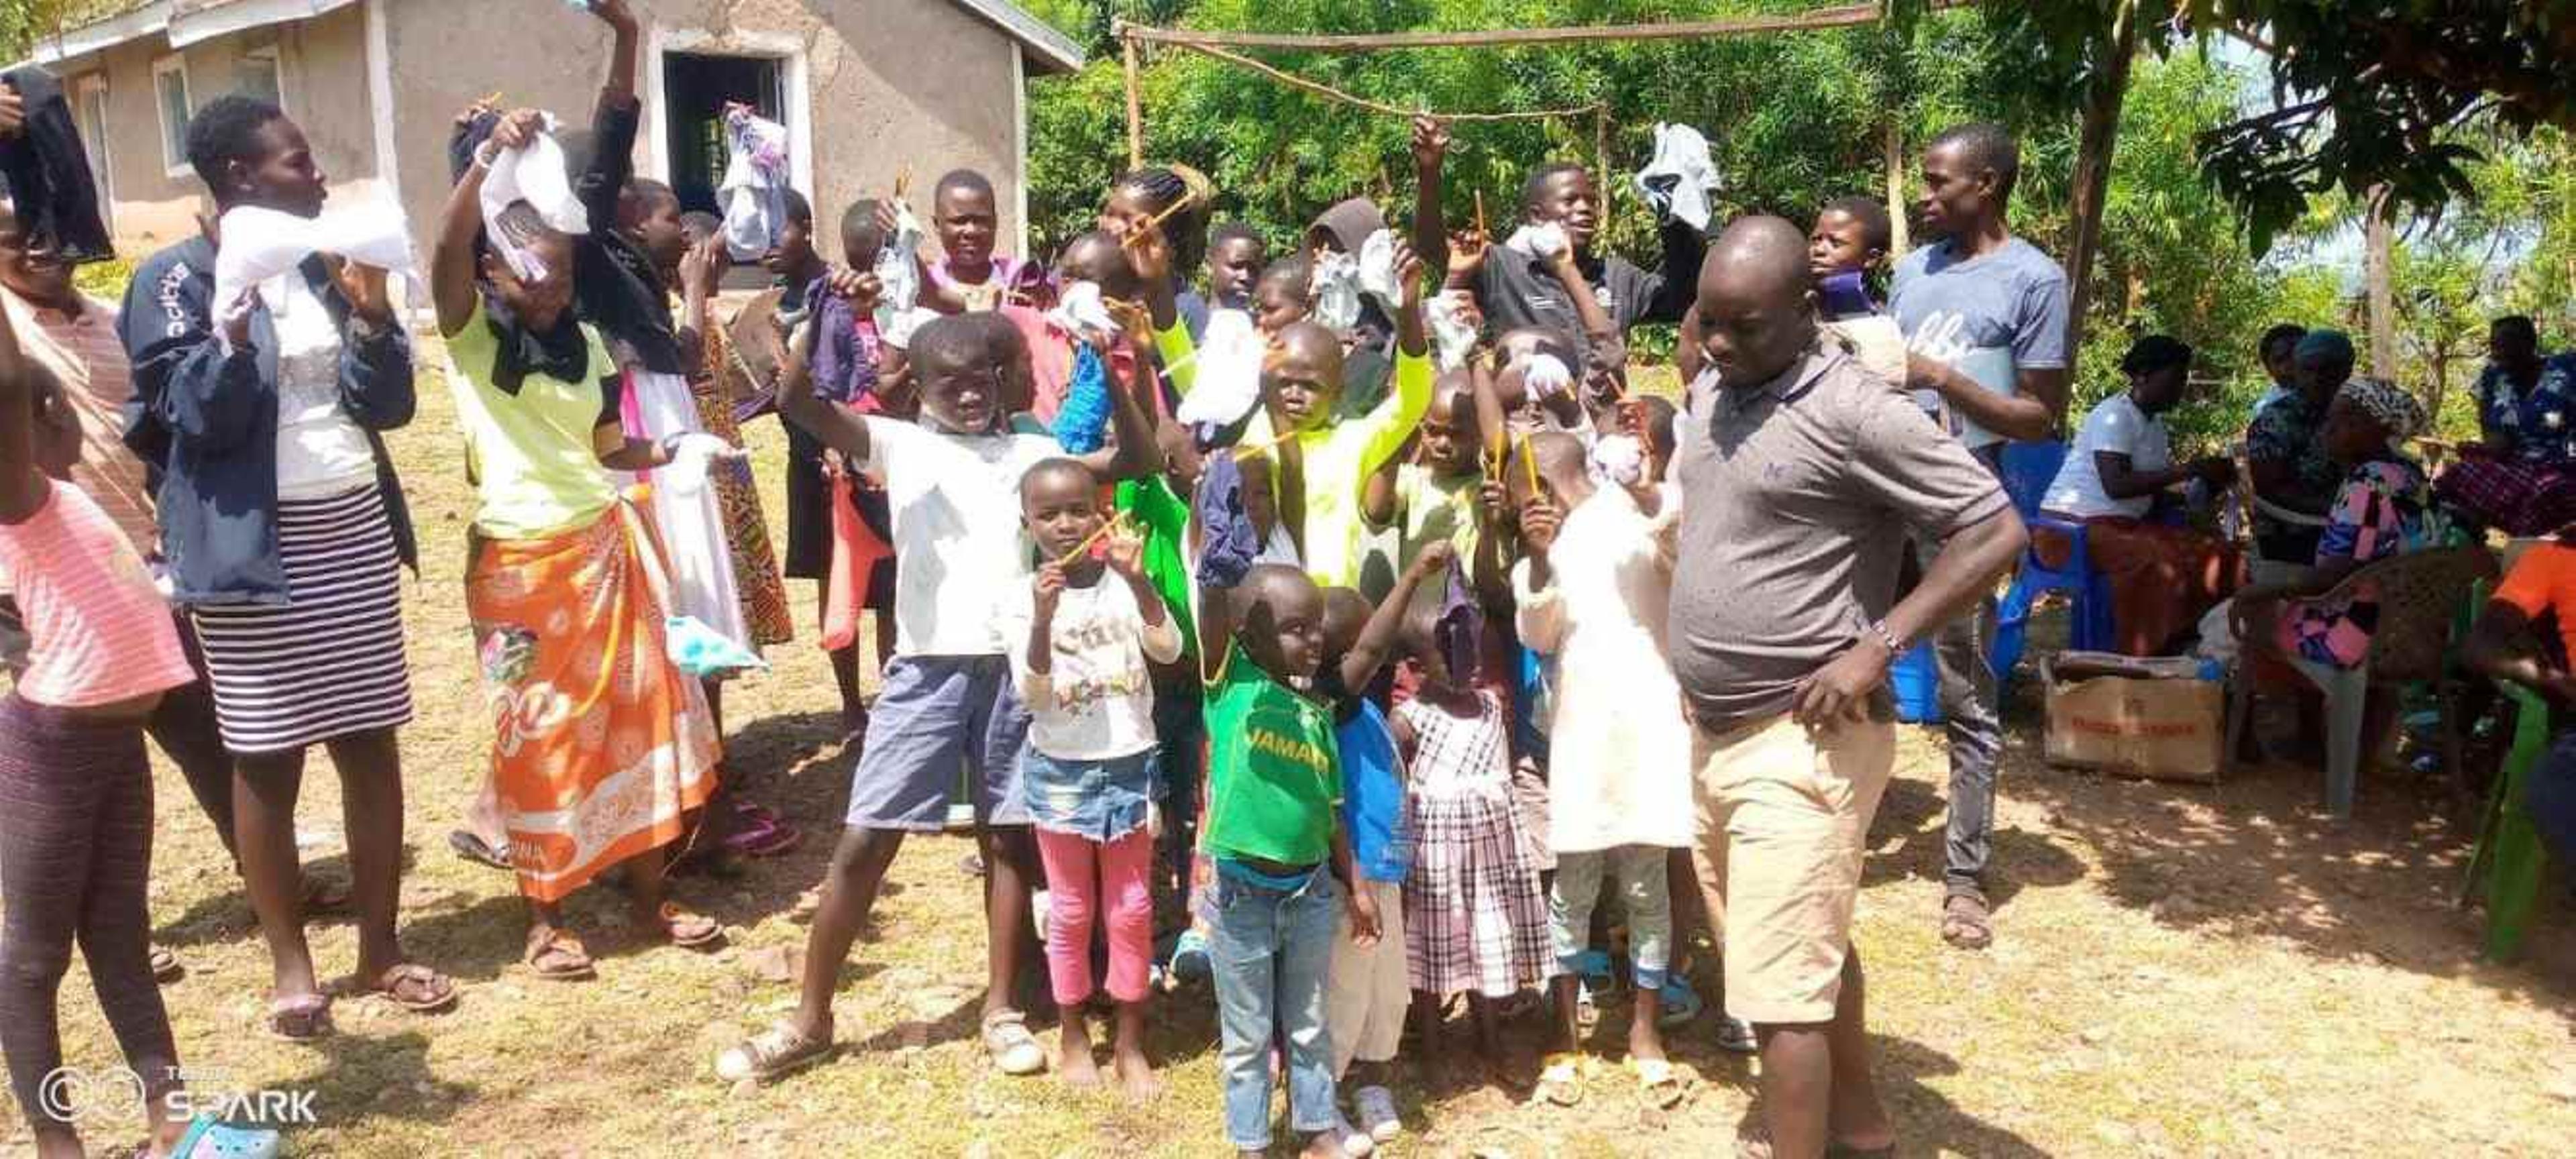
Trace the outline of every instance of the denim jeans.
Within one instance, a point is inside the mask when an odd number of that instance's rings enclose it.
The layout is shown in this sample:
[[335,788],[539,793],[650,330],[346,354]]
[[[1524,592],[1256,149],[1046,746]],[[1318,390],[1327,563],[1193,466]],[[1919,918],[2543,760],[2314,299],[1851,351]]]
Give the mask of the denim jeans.
[[[1981,893],[1989,856],[1999,757],[2002,743],[1997,682],[1990,664],[1996,620],[1996,600],[1989,592],[1969,611],[1941,627],[1933,637],[1940,684],[1939,696],[1950,752],[1945,881],[1948,893]],[[1927,566],[1939,550],[1939,542],[1917,535],[1917,553]]]
[[1270,1141],[1270,1050],[1275,1039],[1285,1039],[1291,1129],[1303,1134],[1326,1130],[1336,1123],[1335,1089],[1326,1013],[1327,976],[1332,955],[1340,893],[1327,867],[1318,866],[1300,888],[1286,892],[1246,882],[1220,870],[1209,885],[1214,922],[1210,942],[1221,1028],[1220,1070],[1228,1137],[1237,1149],[1265,1149]]

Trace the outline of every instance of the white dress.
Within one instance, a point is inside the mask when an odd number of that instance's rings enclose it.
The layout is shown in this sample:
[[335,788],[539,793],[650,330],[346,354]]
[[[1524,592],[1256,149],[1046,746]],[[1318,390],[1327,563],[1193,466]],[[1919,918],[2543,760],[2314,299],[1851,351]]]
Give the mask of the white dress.
[[1549,730],[1550,848],[1559,855],[1635,844],[1679,849],[1692,844],[1691,737],[1678,684],[1671,672],[1663,640],[1671,589],[1671,562],[1659,547],[1659,522],[1643,513],[1625,490],[1603,486],[1568,513],[1550,550],[1551,583],[1533,591],[1528,559],[1515,564],[1512,577],[1518,605],[1516,624],[1524,645],[1553,658],[1557,671]]

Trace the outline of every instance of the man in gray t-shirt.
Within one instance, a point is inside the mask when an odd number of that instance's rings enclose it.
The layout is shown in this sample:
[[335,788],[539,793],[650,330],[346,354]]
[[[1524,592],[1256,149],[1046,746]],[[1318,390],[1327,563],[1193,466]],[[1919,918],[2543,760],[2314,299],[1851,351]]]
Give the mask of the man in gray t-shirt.
[[[2004,219],[2018,165],[2016,145],[2000,126],[1970,123],[1935,137],[1921,160],[1924,192],[1918,208],[1927,233],[1939,239],[1899,261],[1889,307],[1908,343],[1908,383],[1931,411],[1947,416],[1961,443],[1993,469],[2007,440],[2056,440],[2066,407],[2070,337],[2068,281],[2056,262],[2009,232]],[[1935,636],[1951,764],[1942,936],[1953,945],[1979,949],[1991,942],[1990,914],[1984,888],[2001,739],[1997,681],[1988,661],[1996,605],[1990,593]],[[1928,528],[1917,527],[1919,551],[1929,551]]]
[[[1910,640],[1957,614],[2020,556],[2027,536],[1994,477],[1900,392],[1821,334],[1803,230],[1773,216],[1737,220],[1716,243],[1697,284],[1702,349],[1710,365],[1676,430],[1680,517],[1667,641],[1695,725],[1694,794],[1699,820],[1695,857],[1708,910],[1720,923],[1727,1014],[1753,1024],[1761,1047],[1764,1117],[1776,1154],[1823,1155],[1829,1142],[1866,1153],[1894,1144],[1864,1059],[1840,1054],[1862,1040],[1862,966],[1850,932],[1871,819],[1894,767],[1894,728],[1885,688],[1889,666]],[[1897,560],[1906,527],[1929,529],[1944,541],[1911,594],[1895,599]]]

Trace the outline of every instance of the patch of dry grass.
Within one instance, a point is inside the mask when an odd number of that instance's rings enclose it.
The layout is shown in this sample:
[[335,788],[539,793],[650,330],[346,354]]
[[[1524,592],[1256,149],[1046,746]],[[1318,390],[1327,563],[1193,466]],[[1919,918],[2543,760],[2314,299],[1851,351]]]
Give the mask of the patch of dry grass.
[[[2036,760],[2035,704],[2016,703],[1997,835],[1998,945],[1985,954],[1950,951],[1937,940],[1943,765],[1937,733],[1911,731],[1881,819],[1860,914],[1880,1072],[1908,1155],[2564,1154],[2576,1133],[2576,914],[2554,902],[2525,965],[2498,969],[2474,961],[2474,923],[2446,905],[2467,843],[2404,784],[2366,784],[2359,820],[2337,827],[2314,812],[2315,775],[2277,767],[2213,789],[2144,784],[2047,769]],[[449,857],[442,838],[480,777],[486,745],[460,594],[463,534],[471,510],[450,403],[429,381],[419,422],[393,439],[428,551],[406,607],[421,719],[404,733],[413,865],[403,893],[407,946],[469,987],[456,1013],[415,1019],[369,999],[339,1004],[340,1036],[310,1049],[260,1036],[267,961],[227,860],[174,774],[162,776],[153,914],[191,973],[166,991],[186,1062],[233,1088],[313,1087],[323,1124],[290,1134],[295,1155],[538,1156],[661,1154],[1181,1155],[1221,1151],[1213,1019],[1202,997],[1166,1002],[1154,1034],[1171,1090],[1146,1108],[990,1073],[972,1036],[983,973],[974,881],[960,872],[961,839],[916,840],[896,862],[877,931],[844,972],[841,1059],[769,1088],[734,1092],[711,1078],[712,1054],[791,1005],[792,987],[757,976],[756,951],[803,944],[783,911],[818,875],[836,828],[852,755],[838,749],[833,682],[811,639],[811,594],[796,585],[806,639],[774,651],[775,671],[731,690],[732,763],[812,834],[803,848],[734,882],[689,881],[681,894],[729,923],[734,946],[714,956],[639,947],[616,925],[613,894],[577,898],[573,918],[604,958],[595,983],[548,985],[517,967],[523,915],[508,877]],[[1412,1130],[1399,1155],[1717,1155],[1751,1118],[1752,1068],[1709,1049],[1706,1023],[1674,1035],[1677,1053],[1704,1081],[1681,1112],[1652,1116],[1626,1085],[1607,1080],[1574,1112],[1531,1107],[1438,1068],[1399,1091]],[[77,969],[65,992],[65,1033],[74,1065],[113,1066],[115,1051]],[[338,791],[318,754],[302,810],[315,861],[339,859]],[[753,435],[775,525],[784,436],[764,422]],[[326,922],[313,939],[325,975],[350,968],[352,929]],[[94,1146],[140,1138],[123,1124],[92,1134]]]

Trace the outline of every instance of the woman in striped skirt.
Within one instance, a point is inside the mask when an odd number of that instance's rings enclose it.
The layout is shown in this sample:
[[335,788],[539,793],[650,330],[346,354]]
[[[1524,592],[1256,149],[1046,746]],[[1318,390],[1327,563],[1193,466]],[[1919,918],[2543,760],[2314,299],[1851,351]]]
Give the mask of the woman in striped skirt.
[[[306,750],[324,744],[339,774],[359,929],[358,982],[412,1011],[441,1010],[457,997],[452,981],[405,958],[395,932],[404,811],[395,731],[413,716],[400,615],[399,567],[415,560],[410,525],[379,432],[407,424],[415,407],[410,346],[388,303],[385,272],[315,255],[227,304],[214,301],[218,226],[154,256],[136,273],[120,323],[143,415],[133,439],[163,471],[158,507],[177,600],[190,607],[206,656],[221,735],[235,759],[235,825],[242,870],[272,956],[274,993],[268,1027],[283,1038],[308,1041],[331,1029],[304,932],[294,814]],[[326,183],[298,126],[267,102],[228,95],[191,118],[187,151],[221,212],[250,206],[310,219],[321,213]]]

